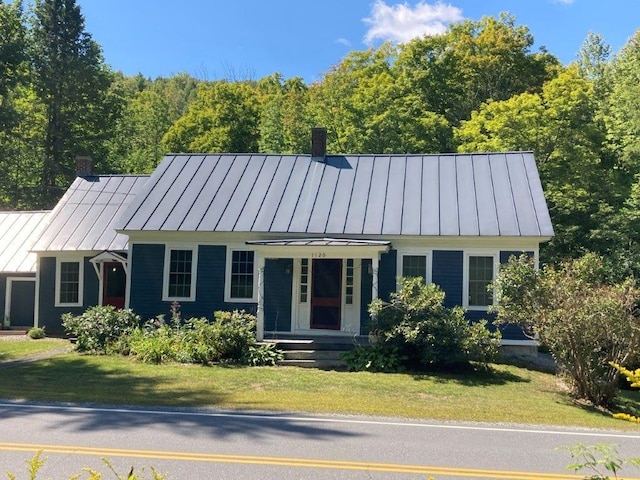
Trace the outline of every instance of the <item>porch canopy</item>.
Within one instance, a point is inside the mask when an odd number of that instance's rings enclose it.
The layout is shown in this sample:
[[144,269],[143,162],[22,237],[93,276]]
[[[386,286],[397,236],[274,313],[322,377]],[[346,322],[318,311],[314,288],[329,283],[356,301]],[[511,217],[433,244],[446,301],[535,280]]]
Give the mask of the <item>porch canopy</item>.
[[258,294],[257,317],[257,332],[258,340],[262,340],[264,329],[264,270],[266,258],[348,258],[371,259],[372,289],[372,299],[378,298],[378,273],[380,254],[388,251],[391,246],[391,241],[345,238],[298,238],[296,239],[275,239],[248,241],[244,243],[252,246],[258,254]]
[[106,250],[93,257],[89,261],[93,266],[98,278],[101,278],[100,270],[99,266],[105,263],[116,262],[122,264],[123,268],[128,276],[128,256],[126,252],[119,252]]

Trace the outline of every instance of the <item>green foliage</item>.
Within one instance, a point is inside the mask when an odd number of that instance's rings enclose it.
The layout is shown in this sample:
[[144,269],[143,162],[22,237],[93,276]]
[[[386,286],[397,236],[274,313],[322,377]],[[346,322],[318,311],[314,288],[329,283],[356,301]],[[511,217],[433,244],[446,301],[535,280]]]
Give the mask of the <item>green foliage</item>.
[[[26,462],[29,480],[37,480],[39,472],[45,464],[47,459],[42,457],[42,451],[40,450],[34,454],[32,458]],[[114,475],[117,480],[142,480],[147,477],[142,469],[142,475],[135,474],[133,466],[126,476],[118,473],[108,459],[104,458],[102,460],[105,464],[110,472]],[[84,468],[81,473],[72,475],[68,480],[76,480],[80,478],[83,472],[87,474],[87,480],[99,480],[103,477],[102,473],[89,468]],[[160,473],[153,467],[151,467],[151,480],[163,480],[167,477]],[[16,480],[17,478],[15,474],[11,472],[6,472],[9,480]]]
[[247,83],[219,81],[198,86],[196,99],[190,104],[188,112],[174,123],[164,136],[162,142],[165,149],[172,152],[228,152],[237,153],[258,151],[258,128],[259,118],[257,94],[253,86]]
[[626,464],[632,465],[637,467],[640,466],[640,458],[634,458],[624,459],[620,458],[615,445],[606,443],[594,445],[585,445],[581,443],[575,445],[562,448],[568,451],[572,458],[577,461],[567,466],[567,469],[576,472],[587,470],[594,473],[583,478],[590,480],[608,480],[612,478],[617,479],[621,468]]
[[45,331],[45,327],[33,327],[28,330],[27,335],[32,339],[42,339],[46,337]]
[[421,278],[401,278],[398,292],[391,293],[389,303],[376,299],[369,305],[369,311],[373,318],[371,331],[383,342],[398,348],[398,353],[407,357],[408,366],[423,368],[446,367],[465,365],[471,361],[488,362],[496,358],[500,342],[500,332],[490,333],[484,321],[471,325],[464,316],[464,310],[459,307],[451,309],[444,307],[444,292],[435,284],[425,285]]
[[275,366],[284,359],[284,352],[275,348],[275,344],[262,344],[258,345],[253,345],[249,346],[248,351],[243,355],[242,363],[252,366]]
[[517,323],[538,337],[542,344],[547,346],[562,369],[567,374],[573,394],[579,398],[587,399],[597,405],[608,405],[614,399],[617,388],[617,372],[608,362],[623,364],[640,348],[640,317],[637,310],[640,291],[631,279],[616,283],[607,283],[608,270],[601,258],[590,253],[579,259],[563,263],[556,268],[549,266],[537,271],[529,259],[522,255],[519,259],[512,258],[501,269],[494,284],[498,300],[496,310],[498,323]]
[[380,341],[369,346],[358,346],[352,350],[340,356],[347,364],[348,371],[369,371],[374,372],[397,373],[406,371],[406,363],[409,358],[405,355],[401,354],[400,349],[397,345],[391,345]]
[[66,313],[62,315],[62,324],[67,334],[77,338],[76,348],[80,351],[100,353],[106,353],[110,345],[121,337],[133,331],[140,324],[140,317],[128,309],[117,309],[112,306],[96,306],[86,310],[83,314],[76,316]]
[[[159,363],[175,361],[186,363],[201,363],[224,362],[241,363],[251,360],[250,349],[255,343],[255,317],[243,311],[224,312],[220,311],[214,313],[215,320],[212,322],[205,318],[192,318],[183,323],[177,310],[173,310],[172,318],[169,324],[161,317],[146,323],[144,327],[134,330],[128,337],[128,349],[130,354],[147,363]],[[276,357],[278,352],[255,352],[256,362],[260,355]]]

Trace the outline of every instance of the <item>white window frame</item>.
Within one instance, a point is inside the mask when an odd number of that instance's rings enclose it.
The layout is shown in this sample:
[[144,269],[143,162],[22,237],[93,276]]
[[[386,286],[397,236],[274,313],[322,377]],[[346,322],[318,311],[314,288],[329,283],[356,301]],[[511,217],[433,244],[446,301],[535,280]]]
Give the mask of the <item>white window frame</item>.
[[398,250],[397,257],[397,278],[403,277],[403,260],[405,256],[426,256],[426,270],[424,278],[426,285],[432,283],[432,249],[416,248],[406,248],[404,249]]
[[[165,250],[163,274],[163,292],[162,301],[167,301],[190,302],[195,301],[196,297],[197,272],[198,256],[198,246],[191,244],[165,244]],[[170,274],[171,252],[180,250],[188,251],[192,251],[191,279],[190,292],[190,297],[175,297],[169,296],[169,282]]]
[[493,260],[493,275],[492,280],[495,280],[499,270],[500,265],[499,262],[500,252],[493,249],[488,249],[486,250],[472,250],[464,251],[463,278],[463,305],[467,310],[478,311],[487,311],[490,306],[495,304],[496,300],[494,291],[493,304],[487,306],[469,305],[469,271],[470,257],[491,257]]
[[[246,246],[227,246],[226,252],[227,252],[226,258],[225,279],[224,301],[228,303],[257,303],[258,299],[258,274],[257,270],[258,264],[258,252],[250,248],[246,248]],[[253,252],[254,256],[253,261],[253,286],[252,290],[253,296],[250,298],[237,298],[231,297],[232,260],[233,256],[233,252],[237,251],[242,251]]]
[[[55,291],[55,298],[54,307],[79,307],[83,306],[84,263],[84,258],[70,257],[56,257],[56,268]],[[61,263],[76,263],[79,265],[78,278],[78,302],[60,302],[61,286]]]

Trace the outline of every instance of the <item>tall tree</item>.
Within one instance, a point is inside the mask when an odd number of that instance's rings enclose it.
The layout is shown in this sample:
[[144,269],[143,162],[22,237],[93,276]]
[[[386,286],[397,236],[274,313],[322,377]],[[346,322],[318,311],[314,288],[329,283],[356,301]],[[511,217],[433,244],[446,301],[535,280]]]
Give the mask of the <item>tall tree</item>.
[[43,205],[54,201],[60,186],[69,182],[74,177],[75,155],[84,154],[96,155],[92,150],[103,140],[106,133],[105,117],[108,121],[112,115],[106,96],[111,80],[108,70],[103,61],[100,47],[85,30],[84,19],[75,0],[35,0],[31,35],[31,53],[36,93],[47,108],[44,153],[40,178],[42,187],[50,194],[43,200]]
[[188,112],[174,123],[164,136],[162,142],[165,150],[175,152],[232,152],[237,153],[258,151],[259,125],[258,97],[254,86],[247,82],[234,82],[219,81],[209,84],[199,84],[197,91],[197,98],[190,104]]
[[10,98],[13,90],[24,78],[24,71],[22,67],[27,58],[25,44],[25,37],[26,31],[23,21],[22,4],[20,0],[16,0],[13,4],[0,1],[0,131],[5,132],[17,123],[17,117]]

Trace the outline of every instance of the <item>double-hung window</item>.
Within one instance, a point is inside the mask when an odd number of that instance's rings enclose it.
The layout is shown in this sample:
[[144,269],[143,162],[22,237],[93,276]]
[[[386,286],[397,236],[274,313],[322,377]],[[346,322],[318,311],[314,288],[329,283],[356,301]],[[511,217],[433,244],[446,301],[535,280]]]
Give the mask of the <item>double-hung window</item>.
[[423,279],[423,282],[428,283],[431,281],[430,268],[430,263],[429,254],[421,252],[408,252],[400,254],[397,276],[404,277],[419,277]]
[[231,301],[248,302],[256,302],[257,290],[255,268],[255,252],[248,250],[231,250],[227,263],[227,284],[226,288],[227,296],[227,300]]
[[167,246],[165,252],[164,278],[163,301],[195,301],[195,288],[197,257],[197,247],[191,247],[187,248],[181,247],[173,247]]
[[80,260],[66,260],[58,258],[56,261],[56,283],[55,302],[56,306],[82,306],[82,300],[83,262]]
[[495,270],[496,257],[492,255],[469,255],[466,257],[467,263],[467,274],[466,278],[467,302],[466,306],[470,308],[483,309],[493,304],[493,293],[489,287],[494,278]]

